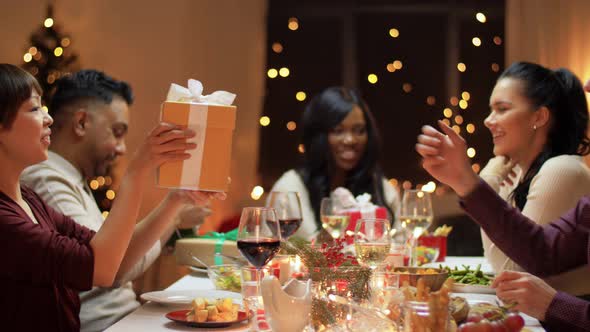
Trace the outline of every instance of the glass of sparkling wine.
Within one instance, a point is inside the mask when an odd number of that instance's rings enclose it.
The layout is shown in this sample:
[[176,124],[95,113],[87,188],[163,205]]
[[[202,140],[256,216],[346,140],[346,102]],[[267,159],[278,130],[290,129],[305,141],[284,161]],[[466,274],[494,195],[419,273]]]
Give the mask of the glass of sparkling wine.
[[428,227],[432,224],[433,218],[433,213],[431,195],[430,193],[420,190],[409,189],[404,191],[401,204],[400,219],[402,226],[410,235],[410,242],[411,246],[410,255],[410,266],[416,266],[416,248],[417,240]]
[[321,202],[320,211],[320,215],[322,223],[322,227],[335,239],[339,238],[345,231],[350,221],[350,217],[342,212],[336,211],[333,200],[330,198],[323,198]]
[[390,221],[386,219],[359,219],[355,227],[354,244],[357,259],[361,265],[366,266],[374,270],[383,262],[389,253],[391,244],[390,225]]

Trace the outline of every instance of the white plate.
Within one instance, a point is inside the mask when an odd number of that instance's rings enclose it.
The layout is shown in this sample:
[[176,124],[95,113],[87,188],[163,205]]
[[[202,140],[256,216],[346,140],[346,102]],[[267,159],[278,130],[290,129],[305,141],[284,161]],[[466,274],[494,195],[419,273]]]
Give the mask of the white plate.
[[188,266],[191,271],[197,273],[202,273],[207,274],[207,269],[205,268],[193,266],[188,265],[190,266]]
[[453,283],[453,285],[452,292],[459,293],[468,293],[489,294],[496,294],[495,289],[489,286],[480,285],[466,284],[457,283]]
[[193,299],[200,297],[209,299],[226,298],[230,298],[234,299],[234,302],[241,302],[243,296],[239,293],[220,290],[165,290],[163,291],[158,291],[145,293],[141,295],[141,299],[168,305],[187,305],[191,303]]
[[[497,305],[502,304],[495,295],[488,294],[462,293],[460,294],[452,294],[455,296],[459,296],[465,298],[470,305],[473,305],[477,303],[485,302]],[[545,331],[541,327],[540,322],[536,319],[521,312],[520,315],[524,318],[525,322],[525,326],[531,331]],[[473,286],[472,284],[468,286]]]

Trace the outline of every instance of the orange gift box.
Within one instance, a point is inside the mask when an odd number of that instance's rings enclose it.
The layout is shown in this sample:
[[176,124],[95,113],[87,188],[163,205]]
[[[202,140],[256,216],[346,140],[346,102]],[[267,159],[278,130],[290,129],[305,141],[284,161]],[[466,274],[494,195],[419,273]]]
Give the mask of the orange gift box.
[[188,160],[165,163],[158,168],[157,184],[162,187],[221,192],[228,191],[230,170],[232,139],[236,117],[236,107],[188,102],[171,102],[167,101],[162,104],[161,111],[161,121],[187,127],[195,131],[196,135],[195,140],[197,148],[188,152],[192,155]]

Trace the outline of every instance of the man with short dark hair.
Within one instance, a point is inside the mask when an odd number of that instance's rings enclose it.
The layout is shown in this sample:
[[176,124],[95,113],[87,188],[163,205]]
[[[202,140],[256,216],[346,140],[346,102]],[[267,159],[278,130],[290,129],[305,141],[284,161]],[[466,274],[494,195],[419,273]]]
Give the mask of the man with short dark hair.
[[[116,158],[126,153],[125,138],[128,129],[129,107],[133,101],[132,90],[128,84],[114,79],[97,70],[83,70],[58,80],[48,109],[53,118],[52,137],[48,160],[25,170],[21,178],[24,183],[35,191],[52,207],[92,230],[97,230],[109,219],[104,220],[88,186],[88,179],[107,175]],[[183,206],[200,200],[195,198],[196,192],[184,191],[170,191],[162,203],[137,225],[119,271],[113,288],[96,288],[80,294],[82,305],[80,315],[82,331],[102,331],[139,306],[130,282],[144,272],[159,255],[161,248],[175,228],[176,215]]]

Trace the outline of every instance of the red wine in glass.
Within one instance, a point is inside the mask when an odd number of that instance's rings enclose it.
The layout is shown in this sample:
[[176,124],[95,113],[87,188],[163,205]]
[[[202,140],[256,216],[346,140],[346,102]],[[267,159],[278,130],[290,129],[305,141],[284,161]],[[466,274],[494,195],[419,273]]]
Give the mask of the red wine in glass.
[[253,265],[258,268],[264,267],[275,255],[278,251],[280,247],[280,242],[278,239],[264,238],[257,239],[245,239],[237,241],[237,246],[243,255]]
[[[285,218],[283,219],[279,218],[278,221],[279,222],[281,238],[283,239],[287,239],[297,231],[301,225],[303,219],[299,218]],[[272,227],[271,230],[273,229]],[[272,234],[275,235],[277,234]]]

